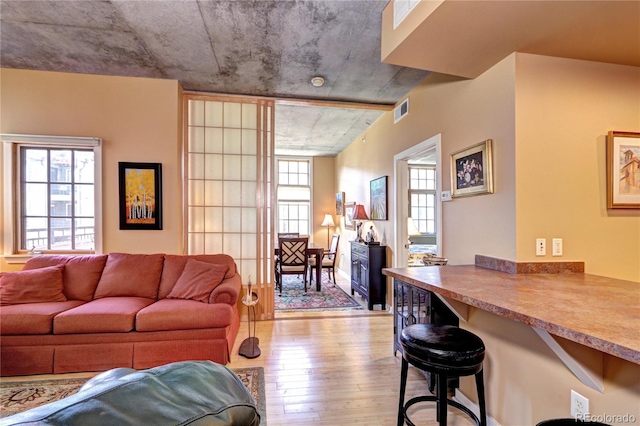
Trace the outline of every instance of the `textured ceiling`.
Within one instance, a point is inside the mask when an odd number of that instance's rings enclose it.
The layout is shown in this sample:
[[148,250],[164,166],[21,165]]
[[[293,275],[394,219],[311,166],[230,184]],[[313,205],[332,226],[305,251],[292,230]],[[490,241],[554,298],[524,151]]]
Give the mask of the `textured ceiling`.
[[[86,1],[1,1],[0,5],[1,29],[0,59],[2,67],[80,73],[172,79],[178,80],[185,90],[205,92],[388,105],[394,104],[427,75],[425,71],[381,63],[381,14],[388,1],[321,1],[245,0],[225,1],[196,0],[164,1],[122,0]],[[276,104],[276,154],[336,156],[383,113],[376,110],[284,105]],[[327,79],[324,87],[314,88],[309,81],[316,74]]]

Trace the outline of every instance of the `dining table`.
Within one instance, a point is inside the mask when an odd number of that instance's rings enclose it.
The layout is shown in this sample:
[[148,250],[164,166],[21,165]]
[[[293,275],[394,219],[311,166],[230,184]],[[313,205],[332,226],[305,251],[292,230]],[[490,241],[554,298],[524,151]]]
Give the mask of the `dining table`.
[[[316,270],[316,291],[321,291],[321,277],[322,267],[321,267],[324,255],[325,249],[324,247],[315,245],[314,243],[309,243],[307,247],[307,252],[308,256],[314,256],[317,265]],[[279,256],[279,248],[277,245],[274,249],[274,253],[276,257]]]

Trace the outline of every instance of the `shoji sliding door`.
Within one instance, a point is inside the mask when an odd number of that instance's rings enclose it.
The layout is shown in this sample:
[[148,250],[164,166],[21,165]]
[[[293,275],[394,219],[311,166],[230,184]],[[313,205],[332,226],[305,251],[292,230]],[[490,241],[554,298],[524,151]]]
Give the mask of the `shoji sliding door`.
[[259,310],[261,319],[273,319],[273,235],[274,224],[273,167],[274,163],[273,150],[273,101],[248,98],[185,94],[184,175],[185,179],[184,246],[189,254],[207,254],[226,253],[235,259],[244,284],[248,283],[250,278],[253,285],[252,291],[258,292],[260,297]]

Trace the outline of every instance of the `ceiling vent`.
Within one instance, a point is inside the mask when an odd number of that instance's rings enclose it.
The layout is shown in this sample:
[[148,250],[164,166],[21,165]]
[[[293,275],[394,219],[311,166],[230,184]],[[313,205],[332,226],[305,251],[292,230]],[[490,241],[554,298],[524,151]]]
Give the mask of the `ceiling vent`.
[[394,109],[394,123],[396,123],[401,119],[408,114],[409,110],[409,99],[407,98],[400,104]]

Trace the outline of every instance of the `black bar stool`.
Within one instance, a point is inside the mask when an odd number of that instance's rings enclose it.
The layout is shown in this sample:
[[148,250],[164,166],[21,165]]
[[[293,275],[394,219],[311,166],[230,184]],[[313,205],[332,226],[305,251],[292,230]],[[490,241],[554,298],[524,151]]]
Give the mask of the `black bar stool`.
[[573,418],[562,418],[560,419],[556,419],[546,420],[539,423],[535,426],[608,426],[610,425],[601,422],[583,421],[577,420]]
[[[401,334],[400,340],[403,350],[398,416],[397,426],[402,426],[405,421],[410,426],[416,426],[408,417],[407,411],[411,406],[419,402],[433,401],[437,403],[437,418],[440,426],[445,426],[447,422],[447,404],[460,410],[466,414],[479,426],[487,426],[483,377],[483,362],[485,351],[485,347],[481,339],[474,334],[458,327],[447,325],[421,324],[415,324],[404,328]],[[457,402],[447,398],[447,378],[464,376],[475,375],[480,411],[480,419],[468,408]],[[436,395],[414,397],[404,404],[407,377],[409,364],[435,375],[437,380]]]

